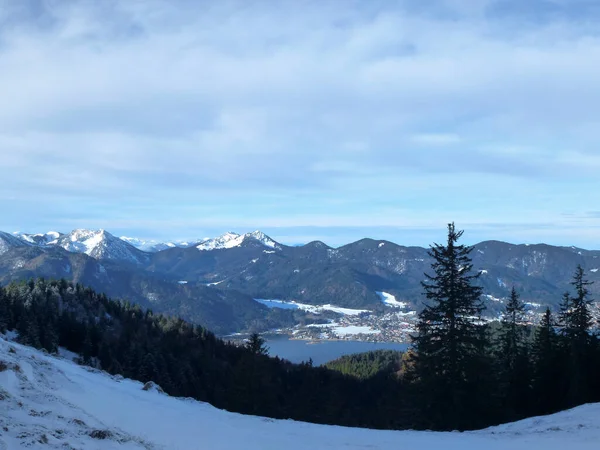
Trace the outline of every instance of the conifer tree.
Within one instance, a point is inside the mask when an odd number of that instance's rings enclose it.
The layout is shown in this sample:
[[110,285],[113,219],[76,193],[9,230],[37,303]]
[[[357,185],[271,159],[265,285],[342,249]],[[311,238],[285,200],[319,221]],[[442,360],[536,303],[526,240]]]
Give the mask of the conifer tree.
[[432,264],[434,275],[425,274],[427,280],[422,283],[428,302],[420,314],[417,327],[418,335],[413,337],[413,344],[416,351],[414,363],[414,376],[419,384],[422,400],[424,419],[429,426],[451,429],[462,429],[477,426],[477,421],[483,418],[485,410],[490,408],[486,404],[483,386],[487,377],[485,352],[487,341],[480,317],[484,308],[480,298],[482,289],[475,284],[478,276],[473,274],[470,254],[473,248],[456,244],[464,232],[455,230],[453,222],[448,227],[447,245],[434,244],[428,254],[435,260]]
[[4,288],[0,286],[0,333],[4,333],[7,329],[9,324],[9,314],[8,299],[4,293]]
[[260,355],[267,355],[269,349],[265,344],[265,340],[257,333],[253,333],[249,338],[246,344],[246,348],[248,348],[253,354]]
[[591,363],[593,359],[593,338],[590,331],[593,322],[590,307],[592,302],[588,287],[593,283],[584,279],[584,269],[578,264],[571,284],[575,290],[575,296],[571,296],[567,293],[564,294],[562,303],[560,320],[563,348],[566,358],[566,364],[568,368],[567,381],[567,391],[566,406],[570,407],[583,403],[588,396],[592,382]]
[[525,340],[526,334],[525,305],[520,298],[515,288],[513,286],[510,298],[505,308],[501,321],[501,326],[496,353],[497,374],[499,378],[501,401],[507,420],[515,419],[519,411],[523,411],[529,406],[529,373],[527,347]]
[[556,410],[558,404],[557,397],[560,390],[561,369],[558,354],[558,337],[554,328],[555,324],[551,311],[547,308],[539,326],[535,331],[534,340],[531,353],[533,366],[532,388],[535,401],[534,408],[534,414],[547,414]]

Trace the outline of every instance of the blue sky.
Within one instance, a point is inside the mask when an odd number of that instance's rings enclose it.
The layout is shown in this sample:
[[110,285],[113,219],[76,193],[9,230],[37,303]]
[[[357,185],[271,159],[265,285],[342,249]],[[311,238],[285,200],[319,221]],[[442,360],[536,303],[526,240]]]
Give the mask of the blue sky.
[[0,229],[7,231],[68,231],[74,228],[104,228],[116,234],[155,238],[201,238],[230,230],[241,232],[260,229],[287,244],[319,239],[336,246],[366,236],[422,246],[444,238],[445,224],[454,220],[470,243],[490,239],[600,248],[600,28],[600,2],[579,0],[285,1],[24,1],[0,0]]

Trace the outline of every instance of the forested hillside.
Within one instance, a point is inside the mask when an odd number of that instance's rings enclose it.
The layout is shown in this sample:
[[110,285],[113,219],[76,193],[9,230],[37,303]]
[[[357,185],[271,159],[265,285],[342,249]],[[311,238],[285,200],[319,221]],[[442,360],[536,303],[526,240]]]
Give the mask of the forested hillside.
[[[303,321],[305,314],[269,310],[252,299],[279,299],[314,305],[332,304],[341,307],[370,310],[375,316],[394,311],[382,303],[380,292],[391,294],[413,312],[423,309],[422,275],[433,262],[426,248],[402,246],[389,241],[364,239],[334,249],[318,241],[295,247],[281,244],[259,232],[242,235],[228,234],[196,245],[170,247],[151,253],[144,252],[105,231],[75,230],[68,234],[13,235],[0,232],[0,284],[37,277],[58,279],[62,278],[91,287],[114,298],[122,298],[158,312],[181,317],[191,322],[201,324],[220,334],[241,331],[264,331],[274,327],[286,327]],[[581,264],[590,280],[600,282],[600,252],[576,248],[545,245],[516,245],[495,241],[486,241],[475,245],[472,257],[475,272],[482,273],[475,283],[483,288],[486,317],[496,318],[500,314],[513,286],[528,305],[534,322],[538,321],[547,305],[556,310],[563,292],[568,288],[573,268]],[[598,297],[600,284],[590,286],[591,293]]]
[[374,381],[360,381],[323,368],[312,367],[307,364],[295,365],[277,358],[270,358],[252,350],[226,343],[204,328],[178,319],[155,314],[127,302],[116,302],[87,288],[64,281],[48,281],[38,279],[27,282],[15,283],[0,289],[0,331],[16,329],[22,343],[54,353],[60,346],[80,354],[82,363],[138,380],[157,382],[168,394],[206,401],[220,408],[243,413],[324,423],[377,428],[406,428],[412,425],[410,418],[401,412],[406,409],[402,384],[390,377]]
[[[399,355],[385,352],[344,358],[330,365],[331,369],[312,366],[308,363],[297,365],[264,355],[262,350],[253,346],[239,347],[221,340],[205,328],[175,318],[158,315],[127,302],[114,301],[88,288],[65,281],[33,280],[12,284],[0,289],[0,331],[16,330],[22,343],[54,353],[60,346],[79,354],[81,363],[145,382],[152,380],[160,385],[171,395],[192,397],[228,410],[277,418],[289,418],[320,423],[381,428],[469,429],[556,411],[579,404],[600,400],[600,353],[597,336],[590,334],[591,318],[585,314],[585,281],[578,270],[575,287],[576,296],[566,296],[558,328],[549,310],[541,327],[535,329],[533,342],[525,336],[526,327],[520,323],[522,307],[515,292],[499,328],[481,350],[476,382],[460,380],[461,398],[470,399],[473,392],[478,392],[477,401],[470,410],[463,410],[458,424],[445,415],[430,416],[429,404],[448,401],[442,397],[428,397],[448,382],[448,373],[436,366],[421,366],[431,351],[417,344],[417,355],[399,359]],[[489,336],[489,326],[481,324],[480,331]]]
[[367,379],[378,375],[385,374],[390,375],[401,371],[404,353],[392,350],[378,350],[350,355],[345,355],[335,360],[326,363],[324,367],[337,371],[346,375],[350,375],[360,379]]

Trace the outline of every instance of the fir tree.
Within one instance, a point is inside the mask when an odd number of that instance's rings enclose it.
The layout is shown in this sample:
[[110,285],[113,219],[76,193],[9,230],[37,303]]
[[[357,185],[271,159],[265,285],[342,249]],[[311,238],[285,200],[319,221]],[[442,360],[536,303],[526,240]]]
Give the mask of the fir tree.
[[138,373],[139,379],[143,382],[152,381],[157,382],[157,371],[155,359],[152,353],[146,353],[142,360]]
[[564,351],[567,359],[568,372],[567,377],[568,381],[566,406],[570,407],[583,403],[588,396],[592,382],[591,363],[593,359],[593,338],[590,331],[593,322],[590,309],[592,301],[589,297],[589,287],[592,283],[584,279],[584,269],[578,264],[571,284],[575,290],[576,295],[572,297],[566,292],[561,305],[561,331]]
[[560,391],[561,368],[558,356],[558,337],[554,328],[554,321],[551,311],[547,308],[539,326],[535,331],[534,340],[531,353],[533,366],[532,388],[535,401],[534,408],[534,414],[547,414],[556,410],[558,402],[556,397]]
[[269,350],[265,343],[265,339],[261,337],[258,333],[252,333],[248,340],[246,344],[246,348],[250,350],[252,354],[259,355],[267,355]]
[[4,289],[0,286],[0,333],[4,333],[7,329],[9,324],[9,315],[8,298],[4,294]]
[[499,391],[504,411],[508,420],[514,419],[519,411],[523,411],[529,406],[529,373],[527,349],[525,340],[526,336],[525,305],[521,300],[514,286],[511,291],[511,295],[503,313],[496,354],[497,373],[499,381]]
[[426,422],[433,426],[451,429],[474,427],[483,415],[485,400],[483,386],[486,377],[485,356],[487,340],[479,318],[484,307],[480,299],[482,290],[475,283],[479,275],[472,275],[471,248],[457,243],[464,231],[456,231],[453,223],[448,225],[447,245],[434,244],[428,253],[434,260],[432,267],[434,275],[425,274],[427,280],[422,283],[428,303],[420,314],[417,327],[418,335],[412,338],[416,352],[414,370],[423,398],[424,415]]

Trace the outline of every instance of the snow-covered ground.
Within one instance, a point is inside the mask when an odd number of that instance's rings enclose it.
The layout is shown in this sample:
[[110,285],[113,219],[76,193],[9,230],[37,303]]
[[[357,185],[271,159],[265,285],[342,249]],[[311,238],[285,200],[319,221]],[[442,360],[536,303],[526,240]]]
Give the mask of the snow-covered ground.
[[300,309],[314,314],[318,314],[324,311],[329,311],[344,315],[358,315],[362,313],[368,313],[371,311],[367,310],[345,308],[329,304],[316,306],[307,304],[300,303],[293,301],[289,301],[274,299],[253,299],[256,301],[270,308],[291,309]]
[[391,307],[395,307],[406,308],[409,304],[405,302],[398,301],[395,296],[389,293],[385,292],[376,292],[376,293],[384,304]]
[[402,431],[385,431],[317,425],[286,420],[278,420],[230,413],[193,400],[172,398],[155,391],[143,391],[141,383],[112,376],[76,365],[69,360],[47,355],[27,347],[8,342],[0,337],[0,384],[0,450],[29,449],[151,449],[272,450],[329,449],[333,450],[415,448],[421,449],[468,450],[482,449],[491,450],[551,450],[568,448],[572,450],[597,449],[600,441],[600,404],[591,404],[550,416],[535,418],[476,432],[446,433]]

